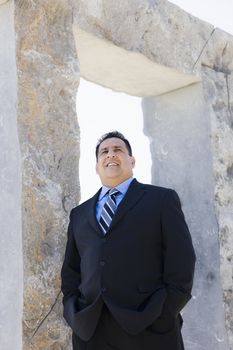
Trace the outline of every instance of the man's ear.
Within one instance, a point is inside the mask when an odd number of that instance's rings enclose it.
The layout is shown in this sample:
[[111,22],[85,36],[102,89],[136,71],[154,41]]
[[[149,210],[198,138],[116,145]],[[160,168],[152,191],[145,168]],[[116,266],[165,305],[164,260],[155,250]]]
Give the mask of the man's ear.
[[131,160],[132,168],[136,167],[135,166],[136,161],[134,157],[135,156],[131,156]]

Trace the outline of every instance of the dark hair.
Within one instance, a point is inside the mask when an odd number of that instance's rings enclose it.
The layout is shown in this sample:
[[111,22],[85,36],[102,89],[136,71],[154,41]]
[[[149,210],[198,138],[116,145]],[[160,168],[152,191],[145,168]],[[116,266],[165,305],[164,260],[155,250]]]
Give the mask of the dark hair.
[[127,149],[130,156],[132,156],[132,151],[131,146],[129,142],[122,133],[121,133],[117,131],[111,131],[113,132],[109,132],[101,136],[97,143],[96,148],[95,155],[96,153],[96,159],[98,159],[98,153],[100,144],[107,139],[112,138],[118,138],[122,140],[125,144]]

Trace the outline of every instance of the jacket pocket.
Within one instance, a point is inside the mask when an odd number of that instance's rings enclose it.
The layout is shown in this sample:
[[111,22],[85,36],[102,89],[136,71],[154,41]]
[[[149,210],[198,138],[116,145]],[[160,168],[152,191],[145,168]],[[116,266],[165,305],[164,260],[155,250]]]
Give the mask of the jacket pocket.
[[80,297],[78,299],[78,311],[81,311],[87,307],[88,305],[85,299]]
[[153,322],[152,324],[147,327],[147,331],[151,332],[155,334],[163,336],[164,335],[168,335],[172,333],[176,330],[176,325],[177,321],[175,317],[169,316],[171,317],[162,318],[160,317]]
[[191,298],[191,295],[180,290],[174,287],[169,287],[167,290],[168,294],[164,304],[162,314],[165,315],[171,314],[174,316],[178,316],[179,313]]

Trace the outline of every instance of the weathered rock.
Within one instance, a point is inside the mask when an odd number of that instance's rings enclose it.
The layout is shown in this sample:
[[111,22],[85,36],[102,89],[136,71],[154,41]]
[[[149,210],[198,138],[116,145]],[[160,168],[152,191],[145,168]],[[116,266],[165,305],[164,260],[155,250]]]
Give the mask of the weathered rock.
[[0,346],[1,350],[21,349],[22,339],[22,328],[21,323],[23,296],[23,263],[21,217],[21,161],[18,136],[17,123],[17,113],[16,109],[17,99],[17,75],[15,53],[14,9],[12,1],[0,6],[0,267]]
[[67,221],[69,210],[79,201],[78,169],[79,147],[79,132],[75,108],[76,104],[76,95],[79,79],[78,65],[72,31],[72,9],[68,1],[55,0],[51,2],[43,0],[39,1],[22,0],[16,2],[15,15],[17,38],[18,96],[18,126],[23,164],[23,211],[24,273],[24,314],[23,318],[24,336],[24,349],[67,349],[68,343],[67,331],[62,320],[60,290],[60,270],[65,246]]
[[212,33],[205,48],[204,49],[200,61],[202,64],[202,66],[206,66],[216,71],[217,72],[221,72],[226,74],[230,74],[233,70],[233,43],[231,35],[217,28],[212,32]]
[[214,208],[214,182],[211,144],[209,135],[211,120],[209,112],[205,105],[201,84],[196,84],[184,89],[180,89],[169,94],[143,100],[144,124],[145,133],[151,141],[152,165],[152,183],[175,188],[180,196],[183,208],[196,250],[197,260],[193,293],[193,298],[183,312],[184,322],[183,332],[184,336],[185,348],[199,350],[203,349],[228,350],[224,320],[224,310],[222,304],[222,293],[219,263],[218,225]]
[[106,0],[72,0],[74,5],[75,13],[75,21],[82,29],[94,34],[98,37],[109,40],[118,46],[130,51],[140,52],[153,61],[168,67],[171,67],[187,74],[200,73],[200,62],[197,64],[199,56],[209,39],[214,29],[212,25],[206,23],[188,14],[166,0],[135,0],[127,2],[123,0],[117,2]]
[[[230,349],[233,345],[233,317],[232,313],[233,307],[233,253],[232,249],[233,245],[233,215],[233,178],[232,174],[233,164],[233,89],[232,68],[231,71],[228,65],[224,67],[222,63],[223,59],[220,58],[223,51],[216,52],[216,61],[213,61],[212,69],[208,67],[203,68],[203,82],[205,97],[211,111],[212,126],[211,135],[213,153],[213,164],[215,180],[215,205],[218,219],[219,229],[220,257],[220,267],[224,300],[226,325],[228,332]],[[231,51],[229,56],[224,58],[231,64],[229,57],[233,58]],[[233,39],[229,44],[229,46],[233,44]]]

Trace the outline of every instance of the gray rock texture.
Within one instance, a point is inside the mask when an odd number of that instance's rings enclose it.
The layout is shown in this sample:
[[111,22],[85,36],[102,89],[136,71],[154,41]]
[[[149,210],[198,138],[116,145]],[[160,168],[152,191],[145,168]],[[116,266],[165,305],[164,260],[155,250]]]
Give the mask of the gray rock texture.
[[199,56],[209,39],[214,29],[212,25],[206,23],[188,14],[166,0],[133,0],[128,2],[121,0],[116,2],[107,0],[73,0],[75,22],[84,30],[97,36],[97,37],[106,39],[112,42],[117,46],[133,52],[140,52],[148,58],[155,62],[188,74],[194,72],[199,75],[200,63],[198,60]]
[[151,141],[151,152],[153,156],[152,175],[152,182],[167,187],[175,188],[180,196],[187,221],[192,235],[197,256],[197,262],[195,280],[192,300],[184,310],[183,317],[185,322],[183,332],[184,336],[185,348],[189,350],[214,349],[228,349],[226,333],[224,323],[224,311],[222,305],[222,296],[219,259],[218,224],[216,220],[214,205],[214,183],[210,134],[210,114],[205,105],[201,84],[196,84],[188,88],[178,90],[172,93],[155,98],[148,98],[143,100],[144,121],[144,131]]
[[191,74],[184,73],[173,68],[165,66],[150,60],[144,55],[138,52],[129,51],[117,46],[107,39],[99,38],[93,34],[89,33],[81,29],[77,24],[73,26],[77,50],[83,78],[90,81],[94,81],[103,86],[116,91],[124,91],[124,93],[131,95],[144,97],[151,96],[155,96],[187,86],[200,81],[200,78]]
[[[213,164],[215,183],[215,204],[219,227],[220,260],[221,262],[220,268],[224,298],[226,324],[228,331],[230,348],[233,349],[233,258],[233,181],[233,81],[232,75],[233,69],[233,41],[231,36],[217,30],[210,43],[210,47],[207,51],[207,57],[202,71],[203,77],[203,86],[206,100],[208,104],[211,115],[212,124],[211,124]],[[211,60],[211,56],[213,57],[214,52],[214,59]]]
[[17,115],[16,111],[17,97],[17,77],[15,53],[14,12],[13,0],[0,6],[0,346],[1,350],[10,350],[14,349],[21,350],[22,342],[22,330],[21,321],[23,298],[23,268],[22,245],[21,214],[21,168],[20,153],[17,126]]
[[36,1],[22,0],[15,3],[15,23],[17,35],[18,102],[18,126],[23,168],[22,179],[23,184],[22,195],[24,269],[24,307],[23,318],[24,340],[24,349],[48,350],[55,349],[67,349],[69,342],[67,330],[62,319],[60,281],[60,271],[66,239],[66,230],[69,211],[79,200],[78,166],[79,150],[79,131],[76,113],[76,96],[79,79],[79,70],[72,30],[72,9],[68,1],[48,1],[42,0]]

